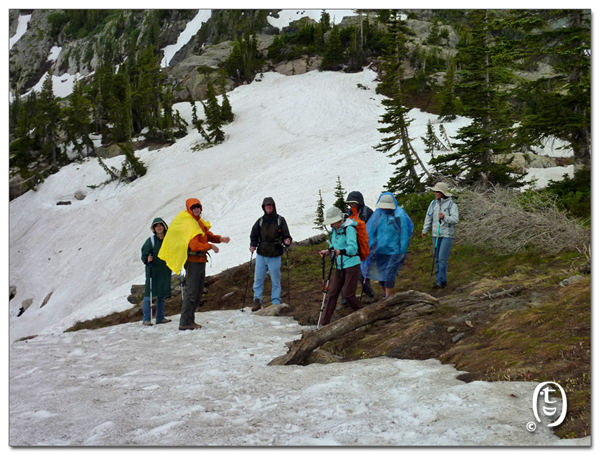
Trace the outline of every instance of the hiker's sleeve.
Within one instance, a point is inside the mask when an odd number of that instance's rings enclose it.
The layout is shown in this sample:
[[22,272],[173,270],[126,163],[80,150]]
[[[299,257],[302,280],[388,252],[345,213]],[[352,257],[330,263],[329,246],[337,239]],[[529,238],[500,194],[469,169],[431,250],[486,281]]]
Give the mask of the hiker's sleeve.
[[259,243],[260,233],[259,220],[256,221],[251,230],[250,237],[250,246],[255,247],[257,247]]
[[426,234],[430,229],[432,225],[432,219],[433,213],[432,209],[433,203],[436,201],[432,201],[432,202],[428,208],[425,219],[423,227],[422,232]]
[[[200,234],[196,235],[198,236],[193,237],[191,241],[189,243],[189,249],[195,252],[207,252],[211,250],[212,249],[211,245],[207,242],[204,242],[201,240],[203,236]],[[208,241],[212,241],[209,236]],[[216,243],[220,243],[218,242],[213,242]]]
[[209,242],[216,243],[221,243],[221,235],[216,235],[214,234],[210,231],[208,231],[207,234],[207,238]]
[[282,236],[283,240],[287,239],[289,238],[291,242],[292,239],[287,223],[284,217],[280,217],[282,218]]
[[148,238],[144,244],[141,250],[141,259],[143,263],[147,265],[148,261],[147,260],[149,255],[152,254],[152,245],[150,239]]
[[406,254],[408,249],[412,228],[409,222],[410,218],[409,219],[408,215],[400,217],[401,228],[400,245],[400,254]]

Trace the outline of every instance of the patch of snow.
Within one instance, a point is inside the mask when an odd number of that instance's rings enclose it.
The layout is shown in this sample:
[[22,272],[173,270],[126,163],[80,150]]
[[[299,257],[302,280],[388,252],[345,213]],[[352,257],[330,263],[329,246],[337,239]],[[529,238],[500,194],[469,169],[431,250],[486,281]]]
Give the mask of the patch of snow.
[[18,20],[18,24],[16,32],[9,40],[9,49],[12,49],[15,43],[19,41],[26,32],[28,28],[28,24],[31,19],[31,14],[27,15],[21,15]]
[[178,37],[176,44],[172,45],[169,45],[162,49],[164,56],[161,62],[161,67],[165,68],[168,67],[171,60],[179,50],[185,46],[196,34],[200,29],[203,23],[207,22],[211,15],[211,10],[200,10],[193,20],[188,23],[184,31]]
[[307,9],[303,10],[293,9],[284,9],[278,13],[278,19],[270,15],[267,19],[269,24],[280,29],[280,30],[288,26],[291,22],[296,21],[304,17],[308,17],[318,22],[320,21],[323,10],[324,11],[329,14],[331,23],[338,24],[342,21],[343,17],[350,16],[354,16],[358,15],[355,10],[349,9]]

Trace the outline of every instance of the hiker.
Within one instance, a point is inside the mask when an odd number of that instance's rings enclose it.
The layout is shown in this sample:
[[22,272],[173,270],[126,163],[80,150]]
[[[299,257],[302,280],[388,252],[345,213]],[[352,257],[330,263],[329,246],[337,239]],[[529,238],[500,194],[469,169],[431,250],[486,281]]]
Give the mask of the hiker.
[[[349,218],[356,221],[361,220],[366,224],[373,213],[373,210],[369,207],[365,205],[363,195],[358,191],[351,191],[348,195],[345,201],[349,205],[348,214]],[[361,272],[360,283],[362,283],[362,292],[366,297],[364,302],[368,304],[374,302],[375,294],[371,286],[369,279],[364,277]],[[345,298],[342,296],[338,311],[340,311],[348,308]],[[368,249],[368,237],[366,240],[366,249]],[[359,240],[359,246],[360,244],[360,238]]]
[[169,323],[170,319],[165,318],[165,298],[171,296],[171,271],[167,266],[165,262],[158,257],[158,253],[162,245],[168,227],[162,218],[158,217],[153,220],[151,227],[152,234],[145,242],[141,250],[141,259],[145,266],[145,291],[142,305],[143,317],[142,326],[151,326],[152,315],[151,306],[151,297],[156,297],[156,324]]
[[195,311],[200,305],[204,290],[205,276],[205,268],[208,261],[207,256],[210,251],[218,253],[220,249],[214,244],[223,243],[229,243],[230,238],[213,234],[210,230],[211,223],[201,218],[202,206],[198,199],[191,198],[186,201],[186,210],[182,211],[175,217],[159,251],[159,257],[164,260],[169,268],[178,274],[184,266],[186,271],[186,283],[179,325],[179,330],[193,330],[203,327],[195,322]]
[[433,238],[434,254],[434,259],[436,266],[436,280],[433,286],[434,289],[444,289],[447,285],[447,268],[449,256],[455,233],[455,226],[459,221],[459,212],[458,207],[451,198],[452,194],[449,189],[448,185],[442,182],[439,182],[431,189],[434,193],[434,199],[429,206],[425,219],[422,232],[422,238],[426,237],[427,231],[431,228]]
[[330,224],[332,231],[328,239],[329,249],[318,251],[322,258],[328,254],[334,254],[336,269],[330,283],[320,325],[328,325],[335,310],[337,300],[340,293],[345,298],[351,309],[356,310],[363,308],[356,294],[356,290],[361,273],[360,266],[361,262],[358,253],[358,244],[356,227],[357,223],[349,217],[345,219],[340,209],[336,207],[331,207],[325,213],[325,225]]
[[398,204],[393,194],[389,192],[381,194],[376,205],[376,209],[366,225],[369,238],[369,257],[361,265],[362,273],[369,278],[378,281],[383,291],[385,299],[392,295],[396,277],[400,268],[404,264],[409,243],[413,230],[413,224],[409,216]]
[[289,247],[292,240],[285,218],[277,214],[274,198],[267,197],[263,200],[262,207],[264,215],[257,220],[251,229],[250,238],[250,252],[258,251],[255,266],[255,276],[253,288],[254,292],[254,302],[251,310],[255,312],[262,308],[262,295],[267,271],[268,269],[272,284],[271,299],[272,305],[279,305],[281,301],[281,257],[285,248]]

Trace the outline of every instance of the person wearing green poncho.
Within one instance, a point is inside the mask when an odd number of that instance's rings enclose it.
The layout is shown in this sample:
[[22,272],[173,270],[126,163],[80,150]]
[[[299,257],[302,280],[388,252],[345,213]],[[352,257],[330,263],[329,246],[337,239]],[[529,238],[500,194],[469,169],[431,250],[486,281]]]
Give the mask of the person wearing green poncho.
[[152,235],[145,242],[141,250],[141,259],[145,266],[145,292],[142,305],[143,315],[143,326],[152,326],[151,297],[156,297],[157,301],[156,308],[156,324],[171,322],[171,320],[165,318],[165,305],[166,297],[171,297],[171,271],[167,266],[165,262],[158,257],[161,246],[168,227],[162,218],[158,217],[153,220],[151,227]]

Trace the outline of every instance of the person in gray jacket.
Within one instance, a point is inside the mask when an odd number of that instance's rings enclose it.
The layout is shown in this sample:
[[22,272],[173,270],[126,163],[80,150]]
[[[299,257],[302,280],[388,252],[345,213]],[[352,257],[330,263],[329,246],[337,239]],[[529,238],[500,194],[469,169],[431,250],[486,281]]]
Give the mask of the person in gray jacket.
[[436,281],[432,288],[439,289],[447,287],[447,270],[450,251],[455,234],[455,227],[459,220],[459,211],[458,207],[451,198],[452,195],[447,184],[439,182],[432,188],[435,198],[429,206],[425,219],[422,232],[422,237],[425,238],[428,230],[431,229],[433,240],[435,264],[436,264]]

